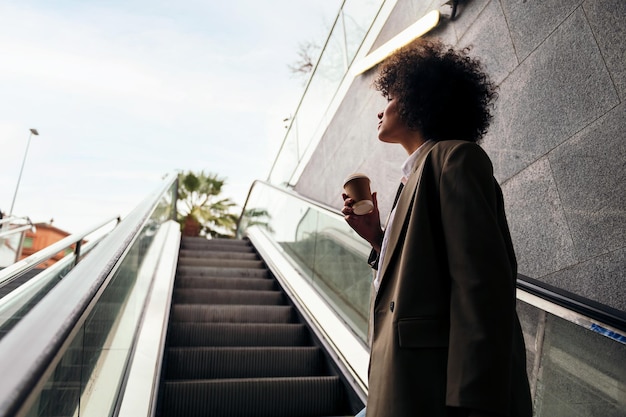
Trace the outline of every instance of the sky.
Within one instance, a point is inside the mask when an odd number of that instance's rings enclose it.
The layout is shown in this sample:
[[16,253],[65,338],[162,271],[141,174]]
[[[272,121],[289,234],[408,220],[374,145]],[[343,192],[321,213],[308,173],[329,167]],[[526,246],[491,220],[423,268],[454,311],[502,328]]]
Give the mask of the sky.
[[224,3],[212,0],[1,0],[0,5],[0,210],[9,213],[31,129],[37,129],[39,136],[32,136],[12,214],[29,217],[34,223],[53,221],[53,225],[71,233],[82,232],[114,216],[124,216],[161,185],[164,176],[182,170],[213,172],[226,179],[223,196],[233,199],[241,209],[253,180],[266,179],[285,132],[283,119],[293,114],[304,89],[303,80],[293,76],[288,67],[296,62],[299,45],[308,42],[323,45],[342,0],[273,0],[267,3],[256,0],[230,0]]

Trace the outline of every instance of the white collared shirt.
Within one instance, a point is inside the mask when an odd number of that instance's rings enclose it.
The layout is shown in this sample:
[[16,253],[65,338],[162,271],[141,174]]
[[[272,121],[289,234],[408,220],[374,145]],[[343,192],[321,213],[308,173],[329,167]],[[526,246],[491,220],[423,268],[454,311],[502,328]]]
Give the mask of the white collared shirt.
[[[383,240],[381,244],[381,249],[379,258],[378,269],[374,281],[374,288],[377,293],[380,285],[380,271],[382,268],[383,262],[391,232],[391,227],[395,216],[396,208],[394,207],[391,212],[387,221],[385,230],[383,236]],[[405,185],[414,168],[415,163],[418,157],[420,152],[426,143],[430,142],[430,140],[425,142],[409,156],[401,166],[402,176],[401,181]]]

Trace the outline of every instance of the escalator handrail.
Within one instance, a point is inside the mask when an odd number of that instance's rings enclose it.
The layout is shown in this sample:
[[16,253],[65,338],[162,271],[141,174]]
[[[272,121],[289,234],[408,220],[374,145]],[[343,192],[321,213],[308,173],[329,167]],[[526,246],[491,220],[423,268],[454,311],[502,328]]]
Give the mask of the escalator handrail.
[[259,184],[268,187],[292,197],[305,202],[332,215],[344,217],[341,211],[328,205],[319,202],[302,195],[295,191],[286,188],[280,187],[263,180],[254,180],[250,188],[237,223],[237,234],[239,234],[239,228],[241,219],[244,217],[247,205],[254,188]]
[[[76,254],[71,254],[64,257],[49,267],[43,270],[23,284],[14,289],[0,299],[0,329],[5,330],[5,323],[15,320],[15,313],[25,314],[23,309],[27,307],[30,301],[36,297],[40,289],[54,280],[59,280],[64,271],[69,271],[72,267],[76,265]],[[83,245],[80,256],[86,255],[98,245],[107,235],[103,235]]]
[[[618,310],[590,299],[577,295],[526,276],[522,274],[518,274],[517,287],[534,295],[555,304],[581,315],[610,326],[621,331],[626,332],[626,312]],[[301,195],[295,191],[274,185],[262,180],[255,180],[250,188],[249,192],[241,212],[240,221],[244,216],[249,199],[255,186],[260,185],[271,188],[292,197],[305,202],[331,215],[344,217],[339,210]],[[237,228],[239,233],[239,221]]]
[[27,404],[46,374],[68,345],[110,281],[124,255],[138,236],[165,193],[172,189],[177,179],[176,175],[167,179],[162,186],[137,206],[93,251],[91,255],[81,262],[8,333],[0,342],[0,376],[0,415],[6,416],[14,415]]
[[608,325],[626,333],[626,312],[613,308],[554,286],[550,285],[518,273],[517,288],[539,297],[576,313],[587,317],[595,321]]
[[58,253],[68,248],[72,245],[82,241],[85,237],[97,231],[113,221],[117,221],[118,225],[121,220],[119,216],[115,216],[88,229],[82,232],[73,234],[64,238],[41,250],[5,268],[0,271],[0,288],[8,284],[17,278],[31,270],[37,266],[53,257]]

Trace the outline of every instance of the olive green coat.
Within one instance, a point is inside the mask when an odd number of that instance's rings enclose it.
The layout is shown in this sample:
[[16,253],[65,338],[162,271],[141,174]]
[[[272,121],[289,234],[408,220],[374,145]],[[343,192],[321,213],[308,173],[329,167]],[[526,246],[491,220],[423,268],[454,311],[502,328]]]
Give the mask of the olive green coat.
[[447,406],[472,408],[508,416],[528,417],[532,415],[526,367],[524,343],[516,311],[516,261],[505,215],[501,189],[494,178],[491,161],[479,145],[465,141],[428,142],[422,149],[415,166],[398,200],[385,257],[380,260],[380,286],[374,300],[371,325],[373,325],[367,410],[367,417],[442,417],[447,415]]

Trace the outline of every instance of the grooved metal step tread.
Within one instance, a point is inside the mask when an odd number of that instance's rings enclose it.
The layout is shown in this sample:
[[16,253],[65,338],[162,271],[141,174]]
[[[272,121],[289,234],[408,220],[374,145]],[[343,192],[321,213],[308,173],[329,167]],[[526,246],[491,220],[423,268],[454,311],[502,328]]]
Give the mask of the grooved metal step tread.
[[221,252],[225,254],[239,253],[244,254],[257,254],[252,248],[246,246],[236,247],[220,247],[216,246],[212,247],[194,246],[184,245],[184,243],[181,247],[182,250],[187,250],[196,252],[200,254],[207,251],[210,252]]
[[197,243],[211,245],[241,245],[250,246],[249,240],[243,239],[219,238],[208,239],[203,237],[197,237],[183,236],[182,239],[183,243]]
[[339,405],[345,402],[339,378],[332,376],[328,377],[266,378],[177,381],[166,381],[164,389],[163,416],[203,417],[207,416],[216,417],[228,416],[263,417],[323,416],[344,414]]
[[186,250],[195,251],[199,253],[206,252],[204,251],[230,253],[255,254],[255,251],[251,248],[247,246],[236,246],[232,247],[222,246],[215,246],[193,245],[187,245],[183,244],[180,249]]
[[295,313],[292,307],[287,305],[265,306],[220,305],[186,304],[172,305],[171,320],[174,322],[182,322],[235,323],[290,323],[295,321]]
[[184,237],[181,242],[182,249],[219,251],[236,252],[242,252],[253,253],[254,250],[247,241],[223,239],[214,239],[210,240],[201,238],[192,238]]
[[174,289],[173,300],[176,303],[204,304],[213,304],[266,305],[275,305],[284,303],[284,297],[281,291],[232,290],[222,289],[183,289]]
[[310,344],[310,339],[306,327],[301,323],[285,324],[250,323],[172,323],[169,331],[168,338],[171,347],[226,346],[304,346]]
[[180,261],[186,260],[188,258],[214,258],[231,259],[254,260],[259,260],[259,257],[253,252],[233,252],[221,251],[190,249],[181,249],[179,252]]
[[267,278],[269,275],[267,270],[263,268],[240,268],[236,267],[196,266],[190,266],[178,265],[177,276],[192,276],[201,277],[205,276],[239,277],[239,278],[246,277]]
[[173,348],[169,350],[166,373],[167,380],[188,379],[250,378],[313,376],[322,376],[326,370],[324,366],[320,348],[307,346],[308,347],[223,347]]
[[236,268],[257,269],[264,268],[264,262],[259,260],[237,259],[215,258],[193,257],[195,258],[183,258],[179,260],[179,267],[208,267],[231,268]]
[[176,282],[176,288],[179,289],[187,288],[206,289],[224,289],[257,290],[268,290],[266,291],[276,290],[276,286],[273,280],[265,278],[246,278],[224,277],[180,277]]

